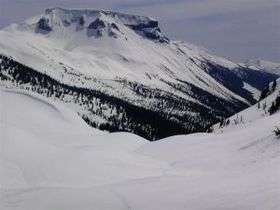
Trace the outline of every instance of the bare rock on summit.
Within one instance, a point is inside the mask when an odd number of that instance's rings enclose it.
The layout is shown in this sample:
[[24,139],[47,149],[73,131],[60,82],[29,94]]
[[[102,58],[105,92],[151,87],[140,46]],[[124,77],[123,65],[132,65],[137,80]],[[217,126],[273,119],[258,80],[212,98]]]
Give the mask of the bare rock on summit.
[[42,17],[38,22],[35,29],[35,32],[38,33],[46,34],[52,31],[52,29],[49,24],[49,19]]

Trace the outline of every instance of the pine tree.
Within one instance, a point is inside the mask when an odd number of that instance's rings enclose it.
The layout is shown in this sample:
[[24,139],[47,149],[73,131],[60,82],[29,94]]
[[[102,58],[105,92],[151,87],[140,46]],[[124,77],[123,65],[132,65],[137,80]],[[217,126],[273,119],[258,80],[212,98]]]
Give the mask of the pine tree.
[[272,101],[272,104],[268,111],[270,114],[271,115],[277,112],[280,108],[280,96],[277,96],[277,97],[273,103]]
[[85,21],[83,17],[80,17],[79,19],[79,23],[82,27],[85,23]]
[[276,88],[277,84],[276,80],[274,80],[272,84],[272,88],[271,92],[274,92]]
[[266,110],[267,105],[266,100],[263,104],[263,110]]
[[280,130],[277,126],[276,128],[273,132],[275,133],[275,136],[279,138],[280,136]]
[[269,90],[269,85],[266,85],[266,86],[261,93],[259,101],[263,100],[265,98],[269,95],[270,89]]

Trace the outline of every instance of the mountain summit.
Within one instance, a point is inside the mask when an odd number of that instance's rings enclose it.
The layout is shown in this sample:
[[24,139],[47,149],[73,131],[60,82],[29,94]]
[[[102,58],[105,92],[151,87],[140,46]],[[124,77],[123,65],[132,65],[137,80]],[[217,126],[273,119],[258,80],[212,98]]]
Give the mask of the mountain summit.
[[37,33],[48,34],[51,36],[59,35],[63,37],[67,34],[74,36],[75,32],[80,32],[84,38],[91,38],[110,37],[122,39],[127,39],[127,27],[144,38],[146,38],[155,41],[168,43],[170,41],[164,35],[159,27],[158,21],[148,17],[126,14],[115,12],[99,10],[91,10],[87,9],[81,10],[69,10],[59,8],[46,9],[44,14],[25,22],[25,24],[21,24],[30,30],[32,30]]
[[259,98],[260,91],[264,88],[266,84],[276,79],[278,75],[244,66],[214,55],[191,44],[169,40],[160,29],[157,21],[151,18],[114,12],[97,10],[72,10],[57,8],[52,8],[39,15],[19,24],[14,24],[0,32],[0,85],[6,87],[24,89],[64,103],[79,114],[89,125],[103,130],[114,131],[126,131],[138,134],[150,140],[154,140],[177,134],[205,131],[214,123],[239,111],[255,103]]

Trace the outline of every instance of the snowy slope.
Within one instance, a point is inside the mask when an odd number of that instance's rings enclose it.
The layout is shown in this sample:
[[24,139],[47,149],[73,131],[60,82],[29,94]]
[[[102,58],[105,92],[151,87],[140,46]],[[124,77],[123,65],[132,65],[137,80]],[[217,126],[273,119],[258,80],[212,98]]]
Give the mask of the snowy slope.
[[59,103],[55,103],[36,95],[5,90],[0,90],[1,99],[0,104],[0,143],[1,147],[0,160],[0,210],[24,210],[29,209],[48,210],[52,209],[69,210],[81,209],[85,210],[126,209],[142,210],[167,209],[218,210],[231,209],[245,210],[249,209],[260,210],[266,209],[273,210],[279,209],[280,203],[280,167],[280,142],[272,132],[274,126],[279,125],[280,112],[273,115],[256,119],[243,128],[232,128],[229,132],[206,134],[194,134],[186,136],[177,136],[154,142],[149,142],[132,134],[122,133],[110,134],[91,129],[73,112]]
[[31,96],[17,92],[1,91],[1,172],[1,190],[25,187],[49,187],[53,186],[66,187],[88,187],[97,185],[123,181],[128,178],[142,178],[151,175],[161,174],[161,169],[164,165],[145,157],[129,153],[148,141],[131,134],[109,134],[96,130],[91,129],[74,113],[58,104],[51,103],[37,96]]
[[81,116],[93,127],[111,131],[126,131],[135,133],[150,140],[154,140],[177,134],[182,134],[207,130],[209,126],[222,118],[230,116],[256,102],[259,92],[265,85],[279,76],[244,67],[225,59],[212,55],[205,50],[187,43],[170,41],[159,28],[159,23],[151,18],[107,11],[93,10],[69,10],[58,8],[46,9],[44,14],[32,18],[20,24],[14,24],[7,28],[0,31],[0,86],[24,89],[64,103]]
[[249,125],[257,120],[264,118],[269,118],[270,113],[269,112],[271,105],[275,102],[276,98],[280,96],[280,82],[279,78],[276,82],[275,90],[272,91],[272,83],[268,85],[270,90],[269,92],[270,94],[265,98],[260,101],[256,104],[232,116],[227,119],[223,120],[223,122],[219,123],[214,126],[214,130],[217,132],[222,132],[229,131],[234,128],[241,128],[245,127]]

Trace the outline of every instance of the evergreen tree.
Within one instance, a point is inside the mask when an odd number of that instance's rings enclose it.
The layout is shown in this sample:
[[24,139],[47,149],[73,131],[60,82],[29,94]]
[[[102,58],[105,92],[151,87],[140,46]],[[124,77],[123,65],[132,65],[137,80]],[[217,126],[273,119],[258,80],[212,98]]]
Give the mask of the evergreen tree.
[[275,133],[276,137],[278,137],[279,139],[280,135],[280,130],[277,126],[276,128],[273,132]]
[[263,100],[265,98],[269,95],[270,89],[269,90],[269,85],[266,85],[266,86],[261,93],[259,101]]
[[82,27],[85,23],[85,21],[83,17],[80,17],[79,19],[79,23]]
[[280,96],[277,96],[277,97],[273,103],[272,101],[272,104],[268,111],[270,114],[271,115],[277,112],[280,108]]
[[277,84],[276,80],[274,80],[272,84],[272,87],[271,92],[274,92],[276,88]]

